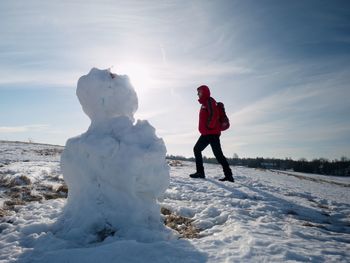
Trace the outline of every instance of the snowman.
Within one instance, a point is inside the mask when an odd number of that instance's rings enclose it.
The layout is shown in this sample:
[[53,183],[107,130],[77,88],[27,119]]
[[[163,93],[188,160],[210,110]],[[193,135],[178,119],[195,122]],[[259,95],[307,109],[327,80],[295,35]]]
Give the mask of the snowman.
[[138,101],[136,93],[129,81],[127,76],[113,74],[108,70],[100,70],[94,67],[90,72],[79,79],[77,87],[77,95],[83,110],[91,120],[91,124],[87,131],[81,135],[68,140],[61,157],[61,169],[69,190],[67,202],[60,223],[60,230],[64,237],[86,243],[91,243],[101,241],[107,237],[133,239],[141,241],[150,242],[162,236],[166,231],[161,221],[158,199],[162,196],[169,184],[169,169],[165,159],[166,149],[163,140],[157,137],[154,128],[146,121],[134,121],[134,114],[138,107]]

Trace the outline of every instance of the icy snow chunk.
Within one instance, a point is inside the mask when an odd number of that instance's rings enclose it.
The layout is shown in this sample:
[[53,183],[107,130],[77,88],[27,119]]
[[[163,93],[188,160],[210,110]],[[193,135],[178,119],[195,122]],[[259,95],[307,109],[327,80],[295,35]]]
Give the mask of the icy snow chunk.
[[64,236],[69,239],[77,240],[84,243],[89,242],[95,242],[100,238],[98,233],[116,233],[116,236],[144,241],[154,240],[167,235],[160,216],[160,208],[157,199],[163,195],[169,183],[169,168],[165,160],[166,150],[163,140],[157,137],[154,128],[146,121],[138,121],[134,124],[134,114],[137,109],[137,96],[127,77],[113,74],[108,70],[100,70],[93,68],[89,74],[80,78],[78,82],[77,95],[85,113],[89,116],[92,122],[87,132],[79,136],[68,140],[61,158],[61,168],[69,190],[67,204],[62,218],[60,227]]

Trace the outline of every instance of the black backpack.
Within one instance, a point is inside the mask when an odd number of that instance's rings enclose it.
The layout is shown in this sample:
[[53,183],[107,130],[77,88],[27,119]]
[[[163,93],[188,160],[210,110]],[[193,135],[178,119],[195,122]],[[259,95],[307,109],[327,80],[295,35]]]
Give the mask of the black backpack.
[[224,104],[221,102],[217,102],[217,107],[219,114],[219,119],[220,127],[221,131],[225,131],[226,130],[230,127],[230,123],[228,118],[226,114]]

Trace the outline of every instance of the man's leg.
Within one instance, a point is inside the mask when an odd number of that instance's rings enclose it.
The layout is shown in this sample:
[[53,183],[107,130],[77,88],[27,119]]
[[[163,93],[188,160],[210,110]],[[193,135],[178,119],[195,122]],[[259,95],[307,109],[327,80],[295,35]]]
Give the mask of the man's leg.
[[225,177],[224,179],[228,180],[233,182],[232,172],[226,158],[223,154],[221,147],[220,139],[220,135],[214,135],[210,136],[210,144],[213,152],[218,162],[222,165]]
[[204,171],[202,155],[202,151],[209,145],[209,141],[207,137],[208,136],[205,136],[201,135],[198,140],[193,149],[195,157],[196,163],[196,167],[197,173],[202,174],[204,177]]

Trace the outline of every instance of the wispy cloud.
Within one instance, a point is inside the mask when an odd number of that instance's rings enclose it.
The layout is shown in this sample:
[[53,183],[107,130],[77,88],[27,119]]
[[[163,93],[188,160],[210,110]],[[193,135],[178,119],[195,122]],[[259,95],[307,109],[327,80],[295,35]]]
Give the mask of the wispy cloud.
[[36,124],[34,125],[13,126],[0,126],[0,133],[19,133],[34,132],[38,132],[46,130],[49,128],[49,125],[43,124]]
[[36,88],[43,87],[45,88],[54,86],[57,87],[74,87],[76,84],[76,80],[78,75],[74,72],[60,72],[53,70],[41,70],[35,69],[26,71],[11,69],[8,68],[1,71],[0,76],[0,88],[7,88],[13,86],[18,86],[22,88]]

